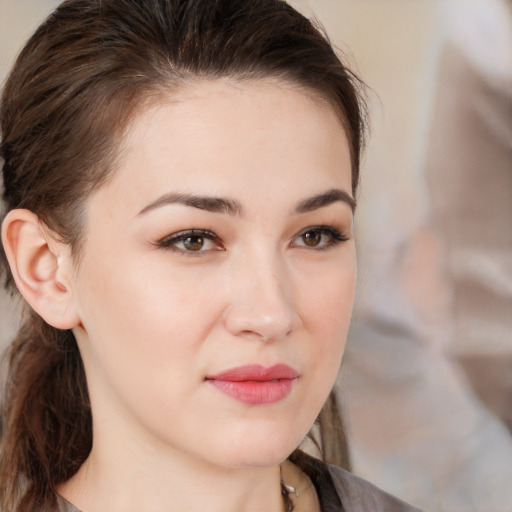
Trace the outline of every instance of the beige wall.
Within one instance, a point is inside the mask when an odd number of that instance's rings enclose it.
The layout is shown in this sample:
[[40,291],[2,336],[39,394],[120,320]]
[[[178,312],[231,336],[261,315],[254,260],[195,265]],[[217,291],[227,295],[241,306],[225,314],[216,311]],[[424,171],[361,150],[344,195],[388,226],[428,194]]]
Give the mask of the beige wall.
[[[58,3],[54,0],[0,0],[0,84],[3,84],[8,72],[23,44],[41,22]],[[18,324],[19,314],[11,298],[0,290],[0,347],[4,346],[12,337]]]

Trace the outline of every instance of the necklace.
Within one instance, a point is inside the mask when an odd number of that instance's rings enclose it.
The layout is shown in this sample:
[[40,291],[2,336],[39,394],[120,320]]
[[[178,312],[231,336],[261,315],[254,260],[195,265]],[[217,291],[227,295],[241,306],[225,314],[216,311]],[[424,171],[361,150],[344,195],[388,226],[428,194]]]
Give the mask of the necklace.
[[285,484],[281,477],[281,492],[285,506],[286,512],[291,512],[295,509],[295,505],[293,501],[290,497],[290,494],[294,494],[296,498],[299,497],[299,493],[296,488],[290,485]]

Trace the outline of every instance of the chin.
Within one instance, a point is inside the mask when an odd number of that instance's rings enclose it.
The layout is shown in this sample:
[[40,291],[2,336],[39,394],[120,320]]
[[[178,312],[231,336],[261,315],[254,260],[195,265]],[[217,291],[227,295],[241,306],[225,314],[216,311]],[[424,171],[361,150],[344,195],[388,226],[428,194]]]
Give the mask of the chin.
[[297,436],[296,440],[290,432],[276,433],[262,432],[249,437],[250,436],[230,442],[223,452],[218,454],[218,461],[222,460],[221,465],[233,468],[251,468],[276,466],[282,463],[296,448],[300,443],[304,436]]
[[247,468],[264,468],[277,466],[287,459],[291,452],[287,451],[278,454],[274,453],[248,453],[238,454],[232,457],[228,457],[228,458],[223,465],[228,468],[238,469]]

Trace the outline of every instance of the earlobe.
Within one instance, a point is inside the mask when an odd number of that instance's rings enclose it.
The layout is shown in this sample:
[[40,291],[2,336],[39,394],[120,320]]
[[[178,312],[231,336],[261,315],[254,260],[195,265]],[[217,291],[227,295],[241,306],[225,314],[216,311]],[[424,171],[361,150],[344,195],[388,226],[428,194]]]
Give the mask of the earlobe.
[[48,229],[44,229],[40,220],[34,213],[23,209],[15,209],[8,213],[2,225],[2,240],[7,258],[16,284],[20,292],[31,307],[49,324],[60,329],[71,329],[80,323],[79,319],[74,306],[71,284],[68,280],[72,270],[70,260],[66,256],[69,251],[68,246],[57,240]]

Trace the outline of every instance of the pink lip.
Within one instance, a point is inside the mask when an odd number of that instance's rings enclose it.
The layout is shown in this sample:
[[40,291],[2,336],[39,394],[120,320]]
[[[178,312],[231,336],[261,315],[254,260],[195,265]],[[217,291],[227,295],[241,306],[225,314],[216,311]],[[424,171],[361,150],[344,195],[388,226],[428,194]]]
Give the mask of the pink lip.
[[278,364],[268,368],[258,365],[251,365],[236,367],[216,375],[207,377],[207,381],[220,391],[229,396],[249,405],[262,405],[277,402],[285,398],[291,391],[293,384],[298,377],[298,372],[289,366],[282,364]]

